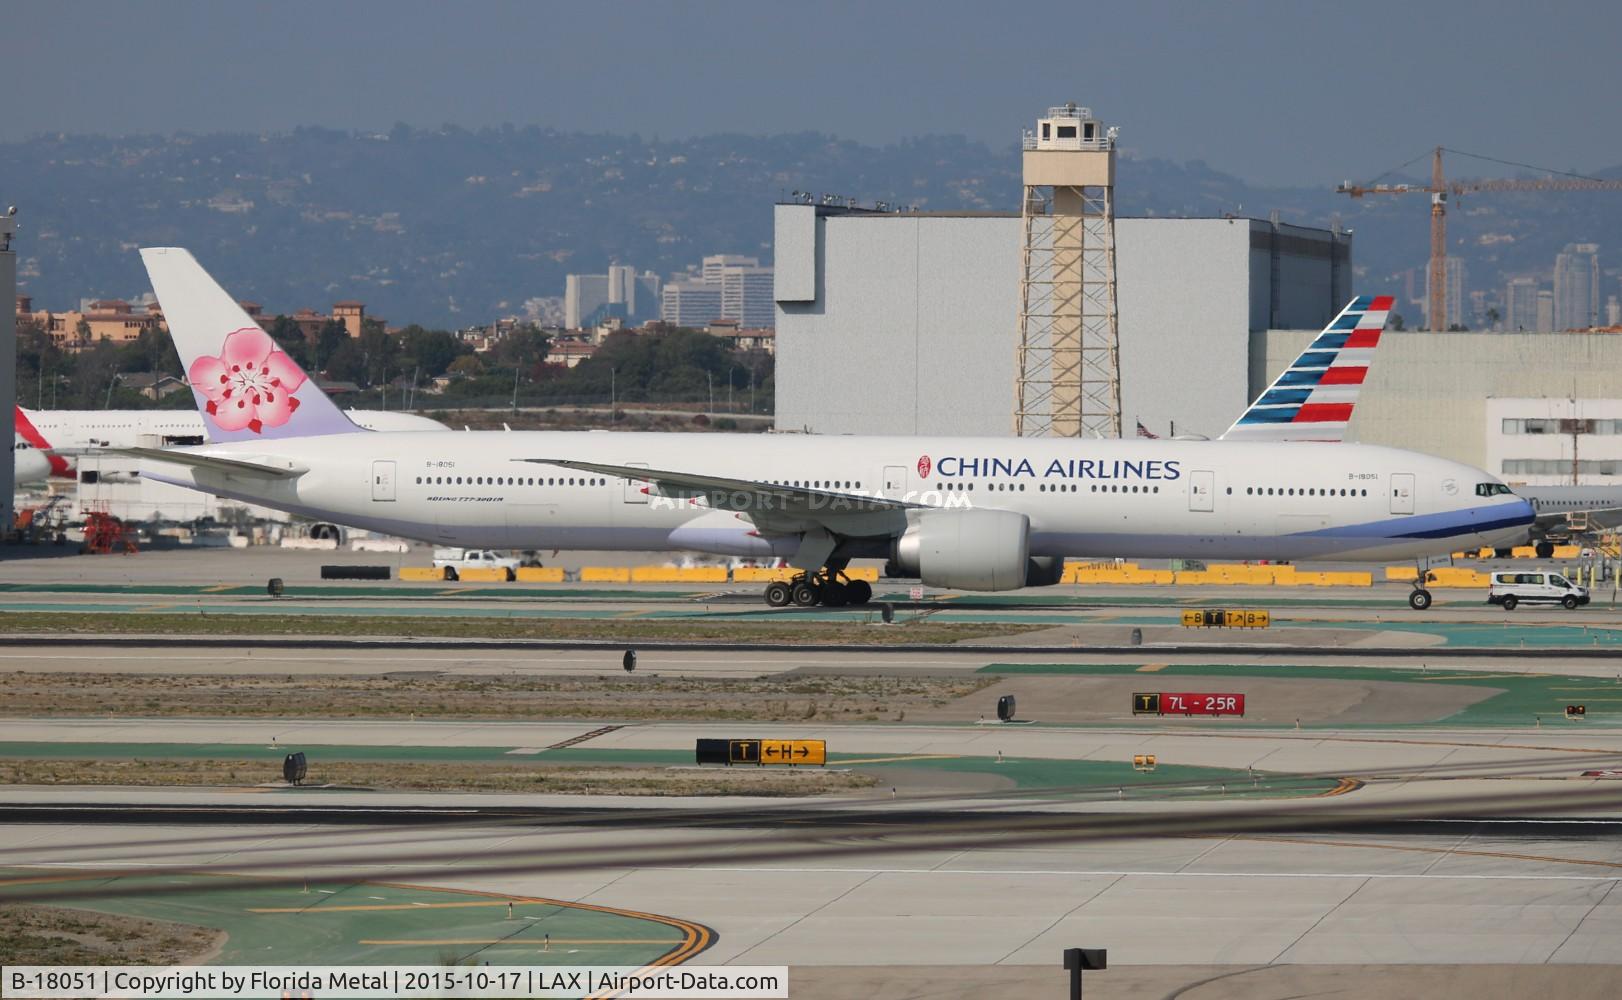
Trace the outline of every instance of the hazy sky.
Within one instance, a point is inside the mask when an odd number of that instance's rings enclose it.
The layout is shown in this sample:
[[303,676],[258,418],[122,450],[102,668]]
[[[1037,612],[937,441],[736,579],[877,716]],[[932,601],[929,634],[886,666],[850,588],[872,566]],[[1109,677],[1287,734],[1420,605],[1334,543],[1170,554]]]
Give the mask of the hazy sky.
[[0,24],[8,80],[0,89],[0,142],[45,132],[273,130],[304,124],[371,130],[402,121],[416,126],[513,124],[678,137],[724,131],[763,133],[815,130],[872,143],[925,133],[960,133],[995,144],[1011,144],[1045,106],[1075,99],[1122,127],[1122,145],[1143,155],[1199,160],[1257,182],[1317,184],[1366,179],[1437,144],[1580,172],[1621,164],[1622,5],[1611,0],[1471,0],[1467,2],[1000,2],[499,3],[339,2],[109,2],[9,0]]

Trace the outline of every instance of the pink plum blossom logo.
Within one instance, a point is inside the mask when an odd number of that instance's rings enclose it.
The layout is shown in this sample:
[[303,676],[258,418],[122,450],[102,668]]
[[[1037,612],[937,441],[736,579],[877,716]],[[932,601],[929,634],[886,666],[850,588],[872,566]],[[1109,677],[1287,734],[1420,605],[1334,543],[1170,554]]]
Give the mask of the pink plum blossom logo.
[[927,455],[922,455],[917,462],[917,471],[920,478],[927,478],[932,467],[931,458]]
[[225,337],[219,356],[199,356],[190,367],[188,373],[192,386],[207,398],[205,413],[221,430],[234,431],[245,428],[258,435],[266,427],[277,427],[286,423],[300,404],[293,394],[306,380],[306,375],[289,356],[279,350],[272,339],[257,326],[236,330]]

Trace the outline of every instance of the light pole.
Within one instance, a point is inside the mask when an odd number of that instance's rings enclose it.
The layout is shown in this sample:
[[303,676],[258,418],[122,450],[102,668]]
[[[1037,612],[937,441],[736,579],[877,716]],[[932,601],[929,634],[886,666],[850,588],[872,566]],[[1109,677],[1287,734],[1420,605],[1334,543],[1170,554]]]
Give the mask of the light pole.
[[517,397],[521,367],[515,362],[514,379],[511,406],[512,413],[516,416],[517,410]]
[[707,413],[714,414],[713,382],[713,373],[706,371],[706,375],[708,390],[708,397],[709,399]]
[[617,388],[616,381],[617,371],[617,367],[611,367],[611,389],[610,412],[610,422],[612,425],[615,421],[615,415],[617,408],[616,398]]
[[105,410],[110,408],[110,397],[114,387],[121,378],[121,373],[115,372],[110,380],[103,409]]
[[728,395],[727,399],[729,412],[733,412],[733,374],[738,366],[734,365],[729,367],[728,378]]

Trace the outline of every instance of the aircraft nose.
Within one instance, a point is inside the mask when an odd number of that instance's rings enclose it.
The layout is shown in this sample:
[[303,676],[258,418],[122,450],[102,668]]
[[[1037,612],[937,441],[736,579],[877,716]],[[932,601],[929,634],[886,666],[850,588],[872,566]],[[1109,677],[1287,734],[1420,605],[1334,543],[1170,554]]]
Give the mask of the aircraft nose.
[[1516,497],[1513,503],[1504,505],[1498,517],[1492,519],[1499,526],[1494,530],[1479,532],[1489,547],[1500,547],[1523,543],[1530,538],[1529,529],[1536,519],[1536,514],[1532,505],[1526,499]]

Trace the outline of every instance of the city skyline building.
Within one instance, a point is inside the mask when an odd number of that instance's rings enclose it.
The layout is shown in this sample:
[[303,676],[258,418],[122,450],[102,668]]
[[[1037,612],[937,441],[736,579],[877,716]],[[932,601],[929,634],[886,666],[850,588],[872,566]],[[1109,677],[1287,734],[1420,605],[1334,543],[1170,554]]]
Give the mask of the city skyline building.
[[662,282],[651,270],[638,274],[633,266],[609,265],[606,274],[566,274],[563,321],[565,329],[584,329],[610,317],[634,324],[654,317],[660,310]]
[[731,266],[721,271],[721,318],[737,321],[744,328],[767,328],[775,326],[776,307],[773,295],[774,277],[773,268],[754,266]]
[[[1465,325],[1466,319],[1465,315],[1467,268],[1464,260],[1456,256],[1445,257],[1446,311],[1444,329],[1452,329]],[[1426,290],[1426,301],[1429,302],[1429,278],[1427,269]]]
[[702,327],[716,320],[733,320],[745,328],[774,328],[776,319],[773,267],[761,267],[758,258],[742,255],[718,254],[705,256],[698,268],[689,268],[684,276],[675,276],[663,287],[660,313],[663,321],[677,326]]
[[1535,277],[1523,276],[1510,279],[1506,287],[1501,328],[1506,332],[1525,332],[1538,330],[1537,318],[1538,282]]
[[1597,325],[1601,298],[1599,294],[1600,276],[1598,256],[1599,246],[1593,243],[1571,243],[1556,257],[1553,275],[1553,307],[1552,330],[1583,330]]
[[674,326],[694,328],[703,327],[722,317],[722,288],[720,284],[711,284],[701,281],[673,281],[664,285],[662,292],[661,321]]

